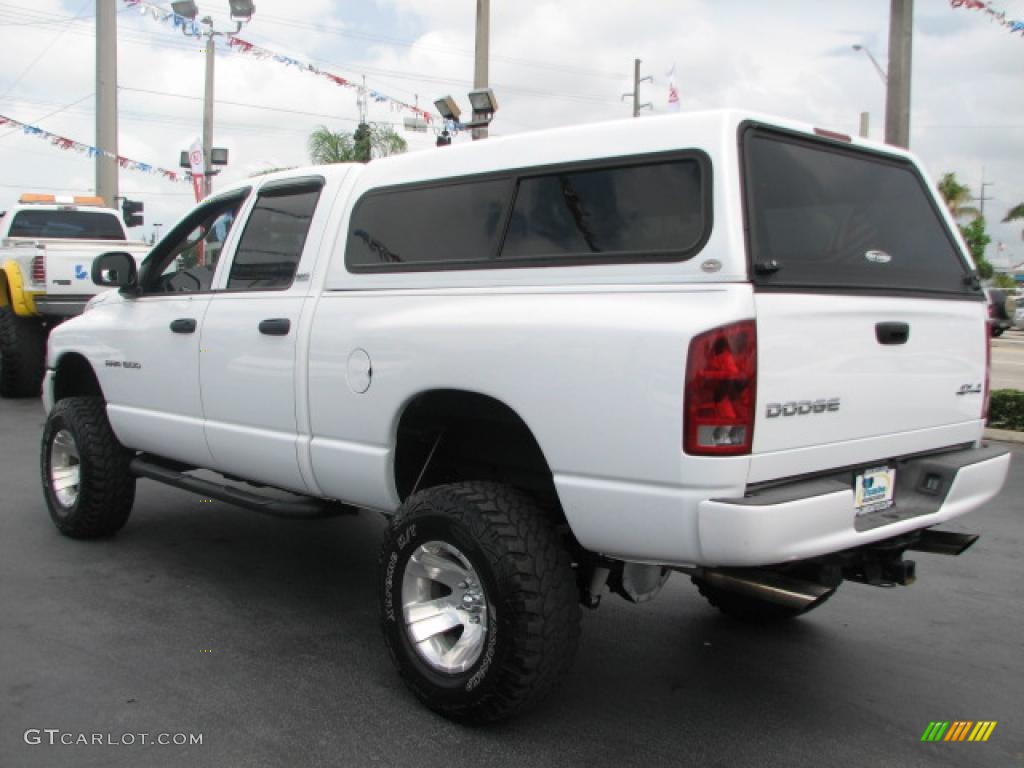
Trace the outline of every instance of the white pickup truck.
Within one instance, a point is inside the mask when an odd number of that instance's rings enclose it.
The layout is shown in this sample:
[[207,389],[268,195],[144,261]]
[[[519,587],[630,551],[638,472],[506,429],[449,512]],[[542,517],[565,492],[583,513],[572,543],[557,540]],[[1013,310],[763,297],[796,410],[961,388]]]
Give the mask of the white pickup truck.
[[128,242],[123,220],[116,210],[103,207],[103,198],[91,196],[61,196],[28,193],[21,195],[18,205],[0,215],[0,397],[35,397],[39,395],[44,366],[47,333],[52,327],[66,318],[80,313],[88,300],[102,289],[90,280],[89,270],[95,257],[110,250],[115,240],[119,249],[131,253],[139,263],[149,250],[145,242]]
[[915,159],[904,151],[781,120],[727,111],[562,128],[352,165],[298,169],[241,182],[197,206],[155,247],[138,273],[128,254],[101,255],[92,268],[96,281],[116,287],[52,334],[44,390],[47,419],[41,449],[42,488],[53,523],[67,536],[86,538],[114,534],[130,516],[137,477],[149,478],[266,512],[293,517],[339,514],[366,507],[393,517],[380,556],[380,608],[385,644],[408,687],[431,708],[459,721],[492,721],[521,711],[544,695],[568,669],[577,644],[581,605],[595,607],[607,590],[638,602],[653,598],[673,571],[689,575],[711,603],[733,616],[757,621],[790,618],[822,604],[845,579],[883,587],[911,583],[916,573],[906,551],[960,554],[976,537],[933,527],[982,506],[1000,491],[1009,467],[1008,452],[982,443],[988,388],[986,301],[956,228]]

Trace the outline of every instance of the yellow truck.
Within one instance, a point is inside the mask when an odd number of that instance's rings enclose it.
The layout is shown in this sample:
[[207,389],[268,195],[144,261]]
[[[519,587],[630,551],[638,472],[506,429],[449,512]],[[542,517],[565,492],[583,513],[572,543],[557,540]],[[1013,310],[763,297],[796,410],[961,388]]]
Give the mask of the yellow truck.
[[17,205],[0,215],[0,397],[38,397],[44,372],[46,341],[49,330],[67,318],[81,313],[87,301],[103,289],[92,282],[89,268],[94,258],[103,252],[115,250],[129,252],[139,262],[149,249],[143,241],[128,241],[124,222],[117,210],[105,207],[100,197],[22,194]]

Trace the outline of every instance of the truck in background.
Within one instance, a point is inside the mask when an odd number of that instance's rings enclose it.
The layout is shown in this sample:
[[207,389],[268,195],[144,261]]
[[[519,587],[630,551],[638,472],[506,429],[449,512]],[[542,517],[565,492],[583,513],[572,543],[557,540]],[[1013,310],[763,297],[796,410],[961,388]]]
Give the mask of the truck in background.
[[45,366],[46,340],[50,329],[65,319],[81,313],[87,301],[103,289],[92,282],[89,272],[94,257],[113,248],[131,253],[138,263],[149,250],[143,241],[129,241],[124,220],[116,210],[105,207],[103,198],[88,196],[61,196],[27,193],[20,196],[18,205],[0,215],[0,397],[38,397]]

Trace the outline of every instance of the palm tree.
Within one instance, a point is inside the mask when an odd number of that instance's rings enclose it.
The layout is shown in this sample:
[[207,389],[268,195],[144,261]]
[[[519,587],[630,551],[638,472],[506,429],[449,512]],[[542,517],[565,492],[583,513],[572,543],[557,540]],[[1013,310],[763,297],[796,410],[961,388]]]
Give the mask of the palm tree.
[[406,152],[407,142],[387,126],[376,124],[360,124],[354,133],[336,132],[323,125],[316,128],[308,139],[308,149],[313,163],[324,164],[352,162],[368,162],[372,159]]
[[1007,213],[1003,220],[1003,223],[1021,219],[1024,219],[1024,203],[1019,203],[1011,208]]
[[968,216],[978,217],[980,213],[977,208],[967,204],[974,199],[968,186],[957,181],[955,173],[950,172],[944,174],[937,187],[953,217],[958,220],[963,217]]

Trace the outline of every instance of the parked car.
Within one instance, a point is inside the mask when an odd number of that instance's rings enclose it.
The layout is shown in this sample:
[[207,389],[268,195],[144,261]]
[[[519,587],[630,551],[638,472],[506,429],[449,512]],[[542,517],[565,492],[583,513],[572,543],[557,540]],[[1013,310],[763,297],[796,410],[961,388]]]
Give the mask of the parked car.
[[1015,298],[1013,291],[999,288],[986,288],[985,292],[988,302],[988,322],[991,336],[998,337],[1014,325],[1014,313],[1007,310],[1011,298]]
[[130,253],[138,264],[149,250],[145,242],[128,240],[125,222],[117,210],[105,207],[102,199],[94,196],[59,196],[47,194],[26,193],[20,196],[18,205],[0,215],[0,398],[39,396],[44,371],[47,333],[64,319],[81,313],[88,300],[103,289],[92,282],[88,270],[95,256],[115,248]]
[[[759,622],[792,618],[822,605],[845,580],[886,587],[915,581],[911,550],[958,555],[978,537],[934,528],[982,506],[1000,491],[1010,464],[1006,448],[983,443],[988,383],[985,297],[935,188],[909,152],[783,120],[724,110],[569,127],[353,164],[296,169],[240,181],[199,204],[156,245],[140,270],[124,251],[98,256],[91,275],[112,288],[52,333],[43,396],[48,417],[42,440],[42,492],[56,528],[75,539],[112,535],[127,522],[140,476],[273,514],[314,517],[370,508],[390,517],[376,575],[384,641],[405,683],[426,705],[456,720],[487,721],[509,716],[539,701],[568,669],[576,648],[582,613],[612,593],[636,603],[652,600],[673,573],[685,573],[711,604],[731,616]],[[180,270],[178,256],[194,251],[200,233],[211,259]],[[267,487],[294,492],[295,500],[274,500]]]

